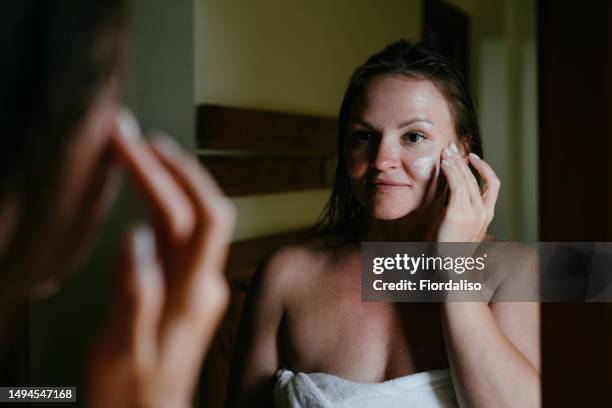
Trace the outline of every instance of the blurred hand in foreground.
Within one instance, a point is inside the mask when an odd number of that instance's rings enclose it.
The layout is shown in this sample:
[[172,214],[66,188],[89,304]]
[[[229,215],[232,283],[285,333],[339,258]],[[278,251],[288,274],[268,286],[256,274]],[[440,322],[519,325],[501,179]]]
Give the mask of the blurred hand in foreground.
[[149,210],[151,225],[137,227],[128,232],[121,246],[115,286],[116,295],[109,323],[94,345],[88,381],[87,400],[92,407],[190,407],[202,361],[228,303],[229,289],[223,275],[223,269],[235,219],[233,207],[196,159],[166,137],[150,142],[140,139],[137,123],[127,111],[117,114],[117,122],[110,142],[111,147],[125,164],[137,188],[143,195]]

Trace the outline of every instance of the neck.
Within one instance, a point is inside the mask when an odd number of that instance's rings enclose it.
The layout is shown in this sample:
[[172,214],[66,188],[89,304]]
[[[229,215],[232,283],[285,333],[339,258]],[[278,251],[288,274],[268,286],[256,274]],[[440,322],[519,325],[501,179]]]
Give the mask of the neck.
[[425,242],[431,242],[435,241],[438,228],[443,216],[444,204],[444,200],[438,199],[427,206],[417,209],[398,219],[390,220],[382,220],[373,218],[369,214],[365,214],[362,223],[364,229],[363,240],[371,242],[382,241]]

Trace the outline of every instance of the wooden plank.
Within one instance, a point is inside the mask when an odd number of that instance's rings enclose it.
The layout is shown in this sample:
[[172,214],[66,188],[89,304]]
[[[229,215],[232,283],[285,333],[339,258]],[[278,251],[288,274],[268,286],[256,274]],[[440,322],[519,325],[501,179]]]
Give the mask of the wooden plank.
[[211,172],[227,195],[232,196],[281,192],[323,188],[331,186],[332,157],[282,157],[248,156],[237,157],[233,156],[200,156],[200,160]]
[[204,104],[198,106],[197,117],[197,133],[198,147],[202,149],[236,150],[258,152],[284,152],[319,155],[333,155],[336,148],[336,141],[337,121],[329,118],[297,114],[281,113],[247,109],[230,108]]

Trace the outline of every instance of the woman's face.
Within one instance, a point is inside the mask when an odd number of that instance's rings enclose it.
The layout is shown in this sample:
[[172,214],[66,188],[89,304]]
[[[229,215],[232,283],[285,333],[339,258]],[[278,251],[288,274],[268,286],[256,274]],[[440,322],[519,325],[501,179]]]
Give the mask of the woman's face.
[[463,148],[457,142],[454,123],[447,101],[431,81],[394,75],[385,75],[371,80],[356,98],[349,114],[346,146],[347,168],[353,192],[356,198],[375,219],[391,220],[400,218],[429,203],[436,197],[442,149],[453,141],[463,153]]

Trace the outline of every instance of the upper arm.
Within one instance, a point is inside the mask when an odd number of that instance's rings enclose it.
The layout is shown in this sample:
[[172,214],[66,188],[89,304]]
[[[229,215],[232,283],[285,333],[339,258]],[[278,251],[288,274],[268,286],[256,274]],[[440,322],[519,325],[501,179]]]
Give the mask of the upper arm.
[[279,341],[279,327],[282,320],[284,308],[283,291],[283,255],[275,255],[261,262],[253,278],[243,309],[236,342],[233,353],[227,397],[227,406],[266,406],[271,405],[276,370],[282,365],[281,347]]
[[518,350],[519,350],[538,372],[540,372],[540,304],[537,302],[499,302],[491,305],[491,309],[499,327],[502,332]]
[[[512,260],[509,264],[515,265],[502,284],[507,286],[501,290],[505,293],[501,297],[505,300],[491,303],[491,309],[494,317],[501,331],[510,341],[526,358],[539,373],[540,371],[540,304],[538,300],[539,288],[538,261],[537,254],[529,248],[516,248],[516,252],[512,254]],[[519,258],[520,262],[514,261]]]

